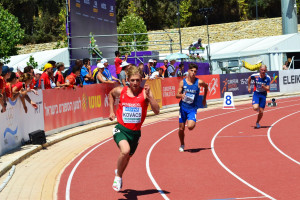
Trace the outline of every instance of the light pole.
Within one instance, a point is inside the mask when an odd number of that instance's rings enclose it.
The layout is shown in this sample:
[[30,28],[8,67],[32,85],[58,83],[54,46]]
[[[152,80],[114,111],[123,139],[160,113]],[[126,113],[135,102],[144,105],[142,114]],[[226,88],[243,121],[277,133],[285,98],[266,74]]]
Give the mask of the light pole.
[[180,53],[182,53],[182,47],[181,40],[181,36],[180,21],[180,15],[179,8],[180,0],[177,0],[177,11],[176,16],[177,14],[177,19],[178,23],[177,23],[179,31],[179,37],[180,49]]
[[207,27],[207,31],[208,43],[206,48],[207,50],[207,56],[209,64],[210,72],[211,74],[212,72],[211,60],[210,51],[210,47],[209,36],[208,21],[208,14],[212,13],[213,12],[213,8],[211,7],[209,8],[203,8],[199,9],[200,13],[204,15],[205,17],[205,22]]
[[258,20],[258,4],[257,0],[256,1],[256,20]]

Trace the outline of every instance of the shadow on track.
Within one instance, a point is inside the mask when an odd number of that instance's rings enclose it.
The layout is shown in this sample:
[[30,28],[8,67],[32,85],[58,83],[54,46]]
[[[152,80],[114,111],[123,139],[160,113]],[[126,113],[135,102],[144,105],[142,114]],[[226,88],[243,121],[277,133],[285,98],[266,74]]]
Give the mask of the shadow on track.
[[197,153],[203,150],[209,150],[212,148],[196,148],[194,149],[188,149],[184,150],[184,152],[195,153]]
[[[125,189],[127,190],[120,191],[120,193],[124,193],[124,198],[118,199],[121,200],[137,200],[138,198],[138,196],[147,195],[158,193],[160,192],[156,189],[140,190],[140,191],[129,189]],[[163,193],[167,194],[171,193],[170,192],[162,190]]]

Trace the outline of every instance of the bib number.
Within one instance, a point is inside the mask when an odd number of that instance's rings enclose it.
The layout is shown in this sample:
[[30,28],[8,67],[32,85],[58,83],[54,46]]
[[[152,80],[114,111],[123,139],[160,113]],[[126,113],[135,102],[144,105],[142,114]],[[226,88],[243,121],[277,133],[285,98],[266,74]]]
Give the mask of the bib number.
[[184,98],[183,101],[184,102],[190,104],[192,104],[193,103],[195,98],[195,94],[187,93],[186,93]]
[[139,123],[141,122],[142,112],[142,108],[140,107],[123,107],[123,113],[122,115],[124,124],[125,123]]

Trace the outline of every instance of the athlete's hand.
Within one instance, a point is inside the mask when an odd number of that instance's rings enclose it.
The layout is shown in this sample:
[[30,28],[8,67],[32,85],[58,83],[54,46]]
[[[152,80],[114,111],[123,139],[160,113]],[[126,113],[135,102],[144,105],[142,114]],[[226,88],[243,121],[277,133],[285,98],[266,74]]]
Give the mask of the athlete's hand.
[[144,85],[144,86],[146,97],[149,98],[150,96],[150,86],[147,84]]
[[109,118],[109,120],[113,121],[115,118],[115,114],[114,113],[110,113]]
[[251,89],[252,88],[248,87],[248,92],[251,93]]
[[206,98],[203,98],[202,104],[204,108],[206,105]]
[[182,98],[180,99],[184,100],[185,96],[186,96],[186,92],[182,94]]

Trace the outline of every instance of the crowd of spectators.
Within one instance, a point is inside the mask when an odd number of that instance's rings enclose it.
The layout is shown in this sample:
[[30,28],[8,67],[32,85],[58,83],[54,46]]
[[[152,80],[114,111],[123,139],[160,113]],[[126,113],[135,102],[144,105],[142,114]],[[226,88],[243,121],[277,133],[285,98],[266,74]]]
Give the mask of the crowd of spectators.
[[143,72],[143,80],[154,79],[162,79],[170,77],[181,77],[185,75],[184,70],[184,64],[174,67],[175,60],[164,60],[164,65],[157,67],[157,59],[150,59],[146,65],[144,63],[140,63],[136,66],[127,62],[128,55],[126,54],[124,59],[122,61],[120,52],[116,50],[114,63],[117,77],[113,76],[108,67],[108,61],[104,58],[100,60],[97,60],[97,67],[92,71],[91,63],[89,58],[80,59],[76,60],[74,65],[69,68],[70,69],[65,70],[65,65],[61,62],[49,61],[44,66],[42,71],[35,69],[31,66],[21,67],[17,67],[17,72],[13,72],[13,69],[0,63],[0,96],[1,112],[5,112],[8,98],[9,98],[13,101],[18,98],[20,98],[25,112],[27,112],[27,108],[25,102],[25,100],[35,108],[37,107],[36,103],[31,100],[27,94],[29,92],[37,93],[36,89],[70,88],[76,89],[76,87],[82,87],[86,85],[103,83],[114,84],[116,83],[122,86],[128,85],[127,76],[127,70],[131,67],[139,67]]

